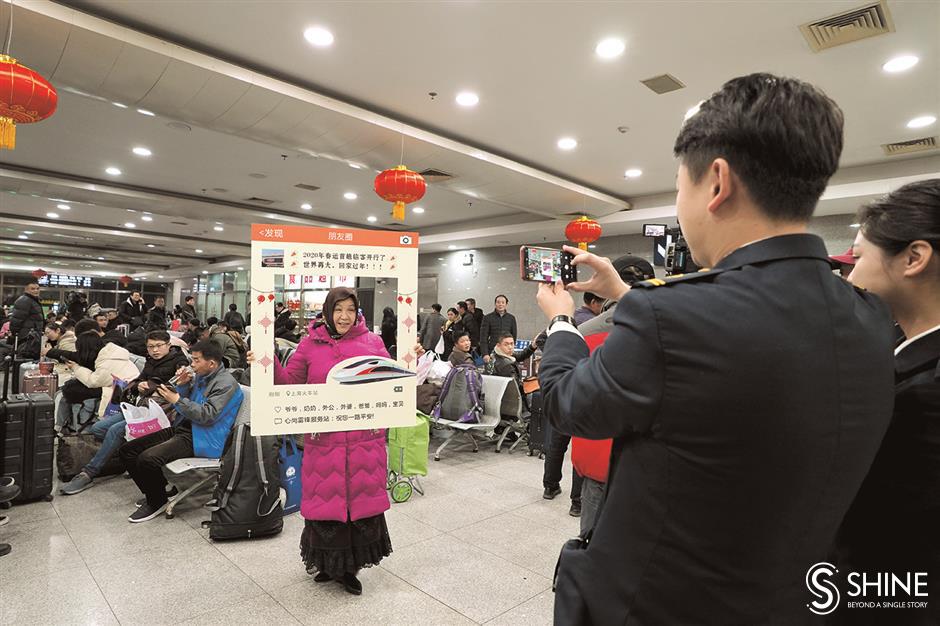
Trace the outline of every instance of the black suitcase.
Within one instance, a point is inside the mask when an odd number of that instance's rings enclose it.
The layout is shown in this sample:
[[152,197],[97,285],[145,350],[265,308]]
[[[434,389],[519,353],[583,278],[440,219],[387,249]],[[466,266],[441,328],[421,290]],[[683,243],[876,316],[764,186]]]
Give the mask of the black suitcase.
[[528,456],[538,455],[539,459],[544,459],[549,439],[549,426],[545,419],[542,407],[542,395],[540,391],[534,391],[530,396],[530,410],[531,414],[529,418],[528,433]]
[[14,502],[23,502],[41,499],[52,500],[54,460],[54,402],[48,394],[18,394],[8,395],[10,380],[16,377],[13,371],[11,357],[6,357],[6,373],[0,405],[0,450],[2,454],[0,461],[0,475],[12,477],[22,491]]

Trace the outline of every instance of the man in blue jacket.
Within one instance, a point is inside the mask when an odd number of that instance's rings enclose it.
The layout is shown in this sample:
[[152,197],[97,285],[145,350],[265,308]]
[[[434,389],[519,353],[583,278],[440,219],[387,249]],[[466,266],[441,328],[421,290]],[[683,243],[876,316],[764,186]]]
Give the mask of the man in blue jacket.
[[222,350],[212,341],[200,341],[192,347],[192,373],[186,368],[178,369],[176,389],[166,385],[158,386],[157,393],[174,407],[177,414],[172,427],[129,442],[122,446],[120,455],[125,467],[147,500],[127,519],[133,523],[148,521],[163,513],[167,505],[166,482],[161,468],[172,461],[188,457],[219,458],[242,401],[243,394],[239,385],[222,364]]

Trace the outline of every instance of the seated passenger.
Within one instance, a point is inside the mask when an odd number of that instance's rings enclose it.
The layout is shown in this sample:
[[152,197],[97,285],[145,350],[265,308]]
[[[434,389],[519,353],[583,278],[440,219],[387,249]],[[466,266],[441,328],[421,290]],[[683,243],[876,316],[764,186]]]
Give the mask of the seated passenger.
[[182,336],[182,340],[186,342],[187,346],[191,346],[199,341],[202,330],[200,319],[192,318],[187,321],[187,329]]
[[[179,368],[187,366],[190,362],[179,348],[170,346],[168,333],[164,331],[153,331],[148,334],[147,341],[148,358],[142,373],[134,380],[129,383],[128,388],[143,395],[150,395],[154,393],[158,384],[170,381],[175,375]],[[90,428],[90,433],[98,440],[103,442],[97,453],[87,465],[68,483],[61,487],[61,492],[66,495],[74,495],[92,486],[94,479],[114,453],[118,451],[124,441],[126,423],[122,413],[118,413],[100,420]]]
[[175,409],[176,415],[172,427],[125,443],[120,450],[121,460],[147,501],[127,518],[132,523],[148,521],[163,513],[167,504],[166,482],[162,469],[168,462],[189,457],[219,458],[243,398],[243,391],[222,363],[222,354],[217,344],[210,341],[202,341],[192,347],[192,369],[195,374],[195,379],[184,369],[177,371],[179,385],[174,389],[162,384],[156,392]]
[[297,344],[300,340],[300,335],[296,332],[297,322],[292,319],[286,322],[285,326],[276,332],[276,337]]
[[521,391],[521,383],[522,377],[520,367],[520,363],[532,356],[536,350],[536,342],[532,342],[527,348],[515,352],[515,339],[509,332],[503,332],[499,336],[485,368],[485,373],[491,375],[514,378]]
[[46,349],[46,352],[52,348],[56,348],[67,351],[74,351],[76,343],[76,334],[70,329],[66,329],[63,324],[55,323],[46,324],[45,335],[48,341]]
[[465,365],[474,365],[473,359],[470,354],[471,346],[471,341],[469,333],[465,331],[459,331],[454,336],[454,345],[453,350],[448,360],[450,364],[454,366]]

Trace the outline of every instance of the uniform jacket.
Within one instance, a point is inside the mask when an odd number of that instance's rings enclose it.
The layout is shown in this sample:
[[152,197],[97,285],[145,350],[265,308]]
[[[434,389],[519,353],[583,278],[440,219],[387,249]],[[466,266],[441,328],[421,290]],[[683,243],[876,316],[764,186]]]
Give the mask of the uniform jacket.
[[[936,330],[904,347],[895,358],[895,402],[893,418],[874,463],[842,525],[837,542],[839,571],[904,572],[928,572],[928,590],[932,601],[940,597],[940,434],[940,330]],[[928,604],[930,619],[925,619],[925,611],[914,610],[900,611],[890,617],[890,624],[913,624],[940,623],[940,608],[935,601]],[[857,624],[868,624],[859,615],[849,612]]]
[[569,623],[620,624],[801,624],[811,622],[804,576],[813,564],[826,560],[838,527],[870,467],[890,419],[893,401],[893,342],[889,309],[877,298],[832,275],[823,241],[814,235],[798,234],[769,238],[735,250],[710,271],[665,281],[655,279],[638,284],[617,304],[610,336],[591,356],[580,334],[556,329],[546,342],[540,372],[545,414],[561,432],[592,439],[615,438],[607,497],[588,549],[567,551],[561,559],[555,602],[556,617]]
[[73,374],[76,379],[87,387],[92,388],[102,388],[101,401],[99,407],[99,415],[103,416],[110,401],[113,391],[113,377],[129,382],[139,376],[140,372],[130,360],[130,354],[127,349],[112,343],[106,343],[96,357],[94,370],[81,366],[74,369]]
[[42,307],[40,301],[36,298],[29,294],[25,293],[16,299],[10,314],[10,331],[13,337],[25,338],[32,329],[42,333],[44,326],[44,316]]
[[[386,489],[387,473],[387,455],[384,429],[306,434],[302,471],[302,495],[301,512],[305,520],[338,521],[357,520],[381,514],[390,507]],[[374,355],[388,357],[381,338],[367,329],[364,318],[360,315],[355,326],[338,340],[331,338],[325,325],[312,325],[285,368],[275,361],[274,384],[323,384],[332,366],[348,358]]]
[[515,340],[518,336],[516,319],[510,312],[505,312],[502,316],[494,311],[484,316],[479,335],[480,348],[483,354],[490,354],[492,351],[501,333],[507,332],[511,334]]
[[239,385],[222,364],[215,371],[206,376],[198,376],[188,384],[176,386],[181,398],[174,406],[177,412],[174,427],[182,420],[190,420],[192,427],[194,456],[206,458],[221,458],[226,441],[234,423],[244,395]]

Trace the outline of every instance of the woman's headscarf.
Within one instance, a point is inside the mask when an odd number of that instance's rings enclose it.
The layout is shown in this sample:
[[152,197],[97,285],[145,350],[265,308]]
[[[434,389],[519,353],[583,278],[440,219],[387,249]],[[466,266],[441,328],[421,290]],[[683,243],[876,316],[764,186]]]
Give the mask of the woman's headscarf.
[[322,321],[314,325],[314,328],[321,323],[326,325],[329,334],[332,339],[337,340],[343,336],[336,331],[333,317],[334,310],[337,303],[347,299],[352,299],[357,312],[357,322],[358,320],[359,300],[355,290],[347,287],[335,287],[329,291],[324,302],[323,309],[323,316]]

